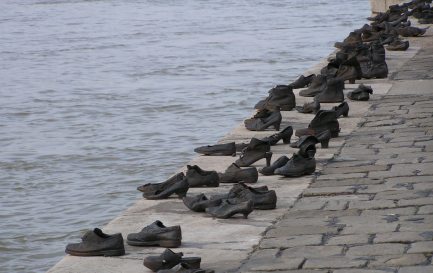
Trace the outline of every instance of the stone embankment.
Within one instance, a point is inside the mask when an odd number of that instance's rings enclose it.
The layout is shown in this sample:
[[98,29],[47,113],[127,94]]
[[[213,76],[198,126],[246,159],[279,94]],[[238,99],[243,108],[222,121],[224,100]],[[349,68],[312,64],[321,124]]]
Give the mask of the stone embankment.
[[[331,140],[329,149],[318,149],[316,157],[319,163],[316,173],[311,176],[289,179],[276,176],[260,176],[257,185],[266,185],[277,192],[278,198],[277,209],[269,211],[254,211],[247,219],[235,218],[222,220],[189,211],[178,198],[156,201],[140,200],[104,228],[107,233],[121,232],[125,236],[140,229],[156,220],[161,220],[167,225],[181,224],[183,232],[183,244],[175,251],[182,251],[185,256],[202,256],[202,268],[213,269],[217,272],[238,272],[349,273],[383,273],[388,272],[409,273],[432,273],[433,235],[433,38],[431,29],[424,37],[410,39],[411,48],[404,52],[387,52],[387,62],[390,69],[389,79],[358,81],[372,86],[374,93],[371,100],[366,102],[349,102],[350,109],[349,118],[340,118],[341,136]],[[126,255],[119,257],[79,257],[67,256],[51,269],[50,273],[79,272],[102,272],[106,273],[149,272],[142,264],[143,256],[161,254],[162,248],[143,248],[126,246]],[[231,157],[213,157],[199,156],[191,162],[207,170],[223,171],[237,158]],[[241,124],[222,139],[222,143],[231,141],[246,142],[252,137],[262,137],[270,135],[272,131],[258,132],[247,131]],[[292,125],[295,129],[305,127],[314,116],[291,111],[283,113],[283,126]],[[296,150],[282,144],[272,147],[273,160],[282,155],[292,155]],[[204,193],[226,193],[232,185],[223,185],[213,189],[190,189],[189,194]],[[308,99],[297,96],[297,104],[302,105]],[[347,84],[345,92],[353,90],[357,85]],[[322,109],[328,109],[337,104],[322,104]],[[319,71],[323,63],[305,73]],[[265,164],[263,159],[253,166],[260,167]]]

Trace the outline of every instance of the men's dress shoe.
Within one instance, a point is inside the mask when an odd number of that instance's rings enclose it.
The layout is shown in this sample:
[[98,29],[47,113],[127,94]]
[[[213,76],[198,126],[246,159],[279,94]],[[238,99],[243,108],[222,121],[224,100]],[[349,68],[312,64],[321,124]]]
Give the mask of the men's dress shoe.
[[309,158],[307,157],[302,156],[298,154],[294,154],[292,158],[289,160],[287,164],[282,167],[275,170],[275,174],[282,175],[288,177],[297,177],[314,173],[314,172],[316,168],[316,162],[314,157]]
[[180,226],[176,226],[166,227],[162,222],[157,220],[153,223],[145,227],[138,233],[134,233],[128,234],[127,239],[127,244],[134,246],[150,246],[173,247],[180,247],[182,238]]
[[288,126],[280,132],[272,135],[268,137],[263,138],[262,141],[264,141],[269,142],[271,146],[275,145],[282,139],[284,144],[289,144],[291,139],[291,137],[293,134],[293,130],[292,126]]
[[199,147],[193,150],[197,153],[208,155],[219,156],[217,155],[226,156],[235,156],[236,154],[236,147],[235,142],[230,142],[232,143],[220,144],[203,146]]
[[197,212],[204,212],[206,208],[218,206],[220,205],[222,200],[221,198],[213,199],[208,199],[202,192],[201,194],[194,196],[187,196],[183,198],[183,202],[187,208],[188,207],[191,210]]
[[339,118],[341,116],[348,117],[349,110],[349,106],[347,102],[344,102],[337,106],[335,106],[331,109],[337,112],[336,113],[337,118]]
[[[260,172],[260,173],[266,176],[273,175],[274,175],[274,171],[278,168],[279,168],[285,165],[289,160],[290,159],[286,156],[282,156],[275,161],[269,166],[264,167],[258,171]],[[292,146],[292,144],[289,145]]]
[[247,183],[256,183],[258,179],[258,172],[256,168],[254,167],[247,168],[243,169],[238,166],[234,163],[232,163],[226,170],[224,173],[219,173],[220,183],[236,183],[240,182]]
[[370,96],[373,92],[371,86],[368,86],[361,84],[356,89],[352,91],[347,94],[347,97],[352,100],[362,101],[366,101],[369,100]]
[[310,74],[312,75],[306,76],[302,75],[292,83],[288,85],[294,89],[302,88],[307,86],[311,84],[313,80],[316,75],[314,74]]
[[226,219],[232,217],[237,214],[242,214],[245,219],[249,217],[248,216],[253,210],[253,202],[251,201],[237,202],[233,202],[233,200],[228,199],[224,199],[219,206],[215,207],[206,208],[206,212],[210,215],[216,218]]
[[161,270],[170,269],[181,263],[187,264],[190,269],[200,269],[201,257],[190,257],[184,258],[182,252],[176,253],[170,250],[171,249],[166,249],[161,255],[157,256],[151,256],[145,257],[143,262],[144,266],[148,268],[154,272]]
[[89,231],[84,234],[80,243],[73,243],[66,246],[65,253],[75,256],[120,256],[125,254],[122,234],[118,233],[110,235],[103,233],[99,228],[95,228],[93,231]]
[[181,198],[185,196],[189,188],[190,187],[186,177],[179,181],[177,181],[173,184],[166,187],[160,188],[162,189],[155,189],[155,191],[149,191],[143,192],[143,197],[150,200],[165,199],[169,198],[172,194],[176,194]]
[[217,172],[215,171],[208,171],[202,170],[199,166],[195,165],[194,166],[188,165],[187,166],[186,177],[190,188],[191,187],[218,187],[219,185],[219,177]]
[[253,202],[253,208],[255,209],[264,210],[275,209],[277,201],[276,191],[272,190],[265,190],[261,189],[257,190],[242,183],[233,186],[229,193],[228,198],[232,203],[247,201],[249,200]]
[[185,176],[183,172],[181,172],[171,177],[164,182],[160,183],[148,183],[138,187],[137,190],[142,192],[145,193],[152,193],[152,194],[157,191],[162,191],[168,188],[177,182],[179,182],[183,180]]

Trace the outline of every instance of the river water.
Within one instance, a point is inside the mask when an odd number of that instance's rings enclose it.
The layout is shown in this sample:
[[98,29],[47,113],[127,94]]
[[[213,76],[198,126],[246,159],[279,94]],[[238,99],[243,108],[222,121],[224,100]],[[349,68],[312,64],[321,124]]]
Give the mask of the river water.
[[253,105],[273,85],[287,83],[332,51],[333,43],[344,38],[351,29],[361,26],[369,14],[368,0],[263,0],[233,1],[213,0],[156,1],[80,0],[1,0],[0,5],[0,157],[0,272],[44,272],[62,258],[66,242],[77,241],[83,230],[105,224],[141,196],[134,188],[145,182],[162,181],[194,156],[193,148],[200,145],[212,144],[251,113]]

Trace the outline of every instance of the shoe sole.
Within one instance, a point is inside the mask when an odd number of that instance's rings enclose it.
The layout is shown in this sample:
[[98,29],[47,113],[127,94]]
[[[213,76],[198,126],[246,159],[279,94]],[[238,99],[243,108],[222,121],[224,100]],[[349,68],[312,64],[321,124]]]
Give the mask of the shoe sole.
[[181,241],[165,240],[149,241],[143,242],[145,241],[133,241],[127,240],[127,244],[133,246],[159,246],[169,248],[175,248],[180,246],[181,245]]
[[287,174],[277,174],[280,175],[287,177],[300,177],[306,175],[310,175],[314,173],[316,171],[314,170],[312,171],[305,171],[301,173]]
[[263,205],[254,205],[254,207],[252,208],[259,210],[268,210],[275,209],[276,207],[276,205],[274,204],[267,204]]
[[107,256],[105,257],[112,256],[120,256],[125,255],[125,251],[124,249],[121,249],[117,250],[107,250],[101,251],[83,252],[79,252],[67,250],[65,252],[70,255],[75,256]]

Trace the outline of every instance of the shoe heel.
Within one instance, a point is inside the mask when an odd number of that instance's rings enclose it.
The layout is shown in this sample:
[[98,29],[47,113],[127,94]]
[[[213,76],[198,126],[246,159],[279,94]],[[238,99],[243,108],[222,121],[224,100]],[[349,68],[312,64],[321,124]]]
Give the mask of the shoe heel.
[[243,212],[245,213],[241,213],[243,214],[243,218],[246,219],[248,219],[248,216],[250,212]]
[[180,199],[186,196],[187,192],[189,188],[185,188],[181,189],[175,192],[178,196]]
[[349,79],[349,83],[351,84],[355,84],[355,79]]
[[280,130],[280,122],[278,122],[273,125],[275,130],[278,131]]
[[322,140],[320,141],[321,145],[321,148],[328,148],[329,146],[329,139],[324,139],[326,140]]
[[271,163],[272,154],[274,153],[270,152],[266,152],[265,154],[266,162],[266,166],[267,166],[269,167]]
[[348,117],[349,110],[345,111],[342,115],[345,117]]
[[283,139],[283,143],[286,144],[290,144],[291,143],[291,139],[292,135],[289,136],[281,138]]

